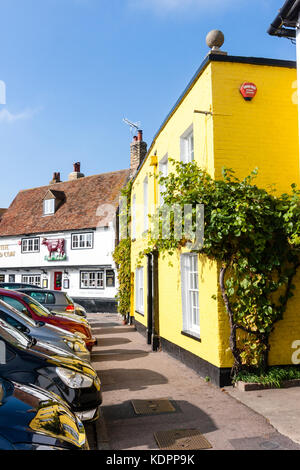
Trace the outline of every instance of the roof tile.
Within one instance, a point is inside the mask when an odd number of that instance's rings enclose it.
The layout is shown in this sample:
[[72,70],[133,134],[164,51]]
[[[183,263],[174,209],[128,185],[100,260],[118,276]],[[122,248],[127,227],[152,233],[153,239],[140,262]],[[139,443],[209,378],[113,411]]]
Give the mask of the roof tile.
[[[110,204],[116,208],[118,204],[120,191],[127,182],[129,178],[129,170],[121,170],[119,171],[85,177],[76,180],[58,183],[31,189],[20,191],[2,217],[0,224],[0,236],[9,236],[29,234],[47,233],[52,232],[93,228],[100,226],[104,219],[104,215],[100,209],[101,205]],[[56,191],[64,192],[65,198],[64,203],[60,205],[55,214],[48,216],[43,216],[43,200],[48,190],[52,190],[54,195]]]

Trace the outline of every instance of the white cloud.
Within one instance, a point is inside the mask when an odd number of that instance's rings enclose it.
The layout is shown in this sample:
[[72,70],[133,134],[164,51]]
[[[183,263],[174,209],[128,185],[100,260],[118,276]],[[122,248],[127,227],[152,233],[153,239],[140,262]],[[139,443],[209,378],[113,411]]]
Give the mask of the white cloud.
[[39,111],[36,109],[28,109],[22,112],[18,113],[11,113],[8,109],[4,108],[0,111],[0,123],[13,123],[17,121],[30,119]]
[[224,10],[231,8],[236,5],[240,5],[246,0],[129,0],[129,4],[131,7],[138,8],[149,9],[153,10],[157,13],[164,14],[166,13],[179,12],[186,10],[192,10],[203,11],[203,12],[216,10],[216,8]]

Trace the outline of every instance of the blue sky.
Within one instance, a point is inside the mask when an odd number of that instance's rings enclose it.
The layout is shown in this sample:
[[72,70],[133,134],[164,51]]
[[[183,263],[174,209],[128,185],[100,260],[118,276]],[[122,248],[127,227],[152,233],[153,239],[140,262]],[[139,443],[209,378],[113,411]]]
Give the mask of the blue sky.
[[122,122],[123,116],[141,123],[145,140],[150,144],[155,133],[208,51],[205,41],[206,34],[212,29],[222,29],[225,35],[224,50],[232,54],[295,60],[295,47],[289,40],[269,37],[266,30],[284,1],[280,0],[170,0],[1,0],[0,59],[0,79],[6,83],[6,105],[0,105],[0,148],[2,176],[0,190],[0,207],[8,207],[18,190],[48,184],[54,171],[60,171],[62,179],[66,180],[74,162],[80,161],[83,172],[87,175],[127,168],[129,164],[129,146],[131,139],[129,128]]

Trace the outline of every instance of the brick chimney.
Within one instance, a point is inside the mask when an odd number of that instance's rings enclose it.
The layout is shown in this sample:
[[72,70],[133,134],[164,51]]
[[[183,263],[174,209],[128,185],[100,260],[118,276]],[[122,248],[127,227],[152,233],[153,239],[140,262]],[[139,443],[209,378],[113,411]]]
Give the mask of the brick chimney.
[[147,153],[147,143],[143,141],[143,131],[139,129],[137,137],[135,135],[132,142],[130,145],[130,178],[133,178],[138,168],[143,161]]
[[60,172],[54,172],[53,174],[53,178],[49,183],[49,184],[53,184],[60,183],[61,182],[60,177]]
[[69,174],[68,180],[70,181],[79,179],[84,177],[85,176],[80,170],[80,162],[77,162],[73,164],[74,170],[73,172]]

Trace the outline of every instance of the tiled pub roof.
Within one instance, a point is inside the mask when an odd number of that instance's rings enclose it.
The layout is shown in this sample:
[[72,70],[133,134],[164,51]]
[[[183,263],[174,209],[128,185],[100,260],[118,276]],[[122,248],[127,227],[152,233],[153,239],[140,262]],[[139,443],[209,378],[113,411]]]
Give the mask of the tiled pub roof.
[[[85,177],[70,181],[63,182],[26,190],[20,191],[2,217],[0,224],[0,236],[14,236],[72,230],[77,230],[95,228],[104,222],[105,212],[100,209],[101,205],[112,205],[116,208],[118,204],[120,191],[127,182],[129,177],[129,169],[119,171]],[[53,215],[43,216],[43,200],[46,194],[50,190],[63,192],[65,196],[64,202],[61,204]]]

